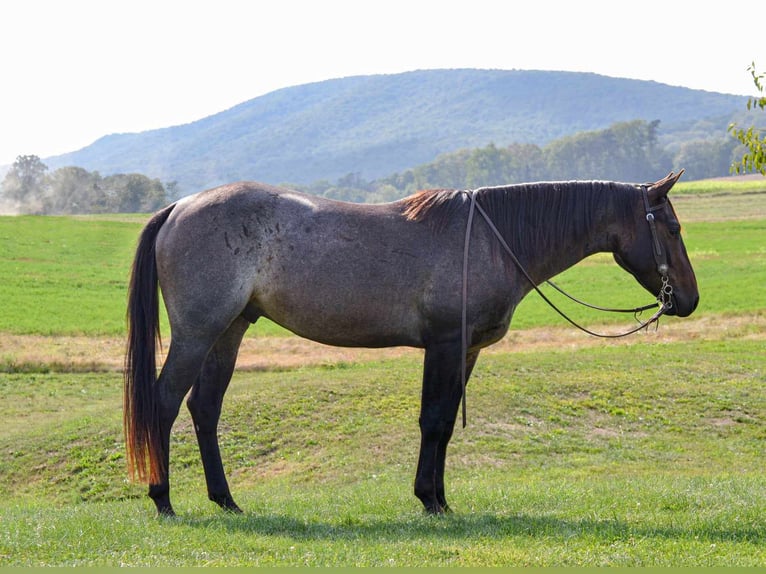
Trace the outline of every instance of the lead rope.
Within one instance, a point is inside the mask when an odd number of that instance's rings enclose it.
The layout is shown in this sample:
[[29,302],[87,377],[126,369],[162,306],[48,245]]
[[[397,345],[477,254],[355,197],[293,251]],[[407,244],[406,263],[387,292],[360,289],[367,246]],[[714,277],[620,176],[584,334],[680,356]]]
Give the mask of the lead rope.
[[461,330],[461,375],[462,395],[461,399],[462,407],[462,425],[465,429],[467,422],[466,392],[467,376],[467,353],[468,345],[467,322],[468,271],[468,264],[470,239],[476,202],[476,196],[475,192],[469,192],[471,200],[466,228],[464,244],[464,251],[462,279],[462,307]]
[[653,250],[662,278],[662,285],[656,303],[628,310],[603,308],[584,303],[566,293],[554,284],[548,281],[551,286],[576,302],[595,309],[612,312],[631,312],[636,313],[656,307],[659,309],[645,322],[638,320],[639,326],[625,332],[616,334],[605,334],[592,331],[582,326],[573,320],[562,311],[542,292],[515,255],[489,216],[476,201],[476,191],[465,191],[471,198],[464,242],[462,289],[461,346],[462,424],[465,429],[467,422],[466,393],[467,377],[467,356],[468,344],[467,321],[468,269],[470,238],[476,208],[511,259],[541,298],[561,316],[571,324],[586,333],[601,338],[621,338],[647,328],[658,320],[672,305],[672,287],[668,284],[667,267],[657,235],[652,212],[659,207],[649,208],[646,186],[642,186],[643,195],[654,246]]
[[658,320],[667,309],[666,299],[663,296],[663,289],[658,297],[659,309],[645,322],[639,322],[638,326],[625,332],[617,334],[607,334],[594,332],[580,325],[569,317],[562,311],[542,292],[515,255],[509,246],[487,214],[478,203],[476,207],[500,243],[527,280],[528,280],[538,294],[546,303],[571,324],[577,328],[593,336],[604,338],[620,338],[634,333],[647,327]]

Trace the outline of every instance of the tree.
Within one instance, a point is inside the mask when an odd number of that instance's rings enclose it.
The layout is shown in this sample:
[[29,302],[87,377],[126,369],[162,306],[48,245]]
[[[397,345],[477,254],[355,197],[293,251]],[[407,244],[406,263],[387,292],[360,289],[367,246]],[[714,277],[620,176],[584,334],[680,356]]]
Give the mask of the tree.
[[387,182],[398,188],[410,193],[422,189],[445,188],[460,188],[466,186],[466,165],[473,151],[466,149],[461,149],[456,151],[440,155],[431,163],[418,166],[392,178],[388,178]]
[[657,133],[659,121],[633,120],[635,121],[617,123],[604,130],[582,132],[553,141],[544,150],[546,159],[547,177],[553,179],[603,179],[623,181],[645,181],[656,173],[669,170],[671,163],[669,156],[657,146]]
[[49,193],[46,199],[46,207],[45,212],[51,214],[72,214],[99,213],[107,210],[106,199],[100,187],[101,178],[98,172],[90,172],[80,167],[69,166],[57,169],[47,177]]
[[[727,130],[741,143],[746,146],[748,151],[744,154],[741,160],[732,164],[731,171],[738,173],[736,174],[757,171],[766,176],[766,134],[762,135],[762,130],[751,125],[747,130],[738,127],[732,123]],[[753,78],[754,83],[758,91],[763,95],[766,78],[765,73],[757,74],[754,61],[748,68]],[[747,107],[748,111],[757,109],[766,110],[766,96],[748,98]]]
[[45,177],[48,167],[35,155],[19,155],[2,182],[2,194],[4,198],[18,204],[21,210],[28,213],[43,213],[46,192],[45,185]]
[[496,147],[493,142],[487,146],[473,151],[466,163],[466,174],[465,179],[466,187],[473,188],[492,185],[501,185],[505,183],[504,170],[507,163],[507,157],[503,150]]
[[673,159],[673,172],[683,168],[686,172],[684,177],[690,180],[697,180],[718,177],[727,173],[738,144],[731,138],[715,140],[693,140],[682,144]]
[[167,200],[164,187],[158,179],[153,179],[141,174],[117,174],[103,178],[102,185],[107,201],[108,210],[121,213],[143,213],[155,211],[166,204]]

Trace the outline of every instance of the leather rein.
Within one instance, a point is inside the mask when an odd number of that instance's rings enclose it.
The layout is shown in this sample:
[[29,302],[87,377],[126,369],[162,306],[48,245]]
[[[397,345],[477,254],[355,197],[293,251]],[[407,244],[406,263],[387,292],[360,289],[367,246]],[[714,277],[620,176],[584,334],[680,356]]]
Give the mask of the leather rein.
[[[636,327],[618,334],[605,334],[592,331],[574,321],[553,303],[540,289],[516,256],[485,210],[478,204],[475,191],[464,191],[471,197],[464,244],[462,279],[461,355],[462,413],[462,425],[466,427],[466,398],[468,337],[467,326],[468,270],[470,239],[475,211],[478,211],[507,254],[541,298],[562,317],[575,327],[590,335],[602,338],[621,338],[647,328],[658,321],[662,315],[672,308],[672,299],[673,289],[669,282],[667,257],[660,242],[656,227],[654,212],[665,208],[664,204],[650,206],[647,185],[641,185],[642,195],[646,216],[652,237],[652,250],[658,272],[662,279],[662,285],[654,303],[631,309],[618,309],[601,307],[584,302],[572,296],[550,281],[546,283],[573,301],[589,308],[606,312],[633,313],[639,323]],[[659,308],[647,321],[643,322],[637,318],[639,313],[655,307]]]

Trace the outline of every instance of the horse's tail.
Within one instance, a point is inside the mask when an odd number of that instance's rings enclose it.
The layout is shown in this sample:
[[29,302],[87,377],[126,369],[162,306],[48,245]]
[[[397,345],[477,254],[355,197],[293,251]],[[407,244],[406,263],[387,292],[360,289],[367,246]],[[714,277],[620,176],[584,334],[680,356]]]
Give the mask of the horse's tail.
[[123,419],[127,454],[128,468],[131,478],[155,484],[165,475],[163,448],[160,433],[160,422],[155,387],[157,377],[155,353],[157,343],[160,339],[158,278],[155,254],[156,236],[176,205],[172,204],[155,214],[146,225],[140,236],[132,268],[128,294],[127,319],[128,335],[124,374]]

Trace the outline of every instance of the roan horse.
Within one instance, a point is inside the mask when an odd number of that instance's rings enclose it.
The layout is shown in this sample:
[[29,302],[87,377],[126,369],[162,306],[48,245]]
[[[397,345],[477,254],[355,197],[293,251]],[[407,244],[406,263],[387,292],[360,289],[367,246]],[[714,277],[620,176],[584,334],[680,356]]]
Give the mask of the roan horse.
[[[421,441],[414,491],[430,514],[449,511],[444,488],[445,458],[465,384],[481,350],[504,337],[518,303],[533,287],[596,252],[611,252],[619,264],[660,301],[664,313],[687,317],[698,305],[698,286],[680,235],[680,225],[666,195],[681,174],[671,174],[661,181],[643,186],[613,182],[551,182],[484,188],[472,191],[444,190],[424,191],[390,204],[362,205],[334,201],[255,183],[234,183],[187,197],[153,215],[140,236],[129,288],[128,315],[129,330],[124,391],[124,422],[130,474],[149,483],[149,493],[160,514],[172,515],[169,484],[169,436],[183,399],[191,389],[187,402],[194,423],[210,499],[226,510],[240,511],[231,495],[220,455],[217,432],[223,397],[233,372],[241,339],[250,325],[263,316],[299,335],[329,345],[360,347],[412,346],[425,349],[420,419]],[[157,378],[155,359],[160,286],[173,334],[164,366]],[[469,226],[475,208],[484,215]]]

